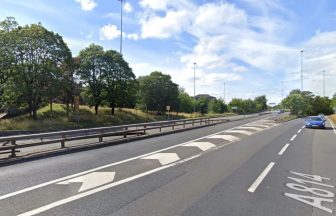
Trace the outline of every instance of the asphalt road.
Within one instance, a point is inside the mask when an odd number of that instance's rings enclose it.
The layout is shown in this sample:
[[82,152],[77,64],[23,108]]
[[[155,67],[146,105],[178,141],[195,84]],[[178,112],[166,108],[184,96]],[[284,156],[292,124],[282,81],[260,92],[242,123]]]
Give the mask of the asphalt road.
[[6,166],[0,168],[0,215],[120,215],[154,216],[189,215],[268,215],[335,215],[336,155],[336,132],[328,122],[326,130],[301,128],[305,122],[301,119],[279,124],[265,118],[270,116],[263,116],[254,118],[138,141],[120,145],[52,157]]

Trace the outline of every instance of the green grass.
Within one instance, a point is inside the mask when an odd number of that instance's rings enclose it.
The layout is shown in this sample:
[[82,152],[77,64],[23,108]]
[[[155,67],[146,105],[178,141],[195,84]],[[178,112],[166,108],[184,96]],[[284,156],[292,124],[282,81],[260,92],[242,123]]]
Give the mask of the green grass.
[[[77,122],[75,113],[71,111],[69,117],[66,116],[66,106],[62,104],[53,104],[53,112],[50,112],[50,105],[40,108],[37,113],[38,119],[36,120],[31,119],[28,114],[8,119],[0,120],[0,131],[9,130],[23,130],[44,131],[48,131],[72,129],[109,126],[127,124],[157,121],[167,120],[167,115],[156,115],[152,113],[146,113],[139,110],[121,108],[123,109],[116,108],[115,115],[111,115],[111,109],[107,107],[99,107],[98,115],[94,115],[94,107],[90,108],[87,106],[80,106],[79,115],[79,122]],[[197,117],[201,117],[200,115],[196,115],[184,113],[170,113],[170,119],[180,119]],[[233,115],[230,113],[226,113],[224,114],[211,114],[203,116],[202,117],[215,117]]]
[[298,118],[298,116],[296,115],[290,115],[286,116],[283,116],[276,120],[276,121],[280,122],[284,122],[293,120]]

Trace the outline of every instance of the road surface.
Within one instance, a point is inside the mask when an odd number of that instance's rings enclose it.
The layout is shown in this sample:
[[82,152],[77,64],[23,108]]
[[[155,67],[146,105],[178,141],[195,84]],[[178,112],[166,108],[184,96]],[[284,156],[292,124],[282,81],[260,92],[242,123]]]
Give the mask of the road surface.
[[335,215],[336,155],[336,133],[329,121],[325,130],[303,128],[304,122],[300,119],[279,124],[264,116],[254,118],[138,141],[125,144],[41,159],[0,167],[0,215],[111,215],[115,216],[134,215],[140,216],[203,215],[249,215],[253,216],[268,215],[294,216],[301,215]]

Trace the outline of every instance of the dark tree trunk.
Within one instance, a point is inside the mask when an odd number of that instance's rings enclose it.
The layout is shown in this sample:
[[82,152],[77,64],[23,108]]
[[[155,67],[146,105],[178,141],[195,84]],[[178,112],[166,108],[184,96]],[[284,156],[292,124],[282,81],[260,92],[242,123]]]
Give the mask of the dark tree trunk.
[[53,107],[52,97],[50,96],[49,100],[50,106],[51,117],[52,117]]
[[98,115],[98,109],[99,105],[95,105],[95,115]]

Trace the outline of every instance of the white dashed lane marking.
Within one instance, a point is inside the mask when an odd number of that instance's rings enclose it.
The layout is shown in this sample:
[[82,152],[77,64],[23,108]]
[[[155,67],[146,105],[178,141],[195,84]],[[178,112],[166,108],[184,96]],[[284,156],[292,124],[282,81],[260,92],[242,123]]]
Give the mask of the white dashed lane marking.
[[286,150],[290,144],[287,143],[281,150],[278,154],[278,155],[282,155]]
[[250,187],[248,190],[248,192],[254,193],[255,191],[263,180],[267,175],[272,168],[275,164],[274,162],[271,162],[263,171],[255,181]]
[[302,130],[303,129],[299,129],[297,133],[300,133]]
[[296,133],[295,136],[294,134],[290,140],[292,141],[297,137]]

